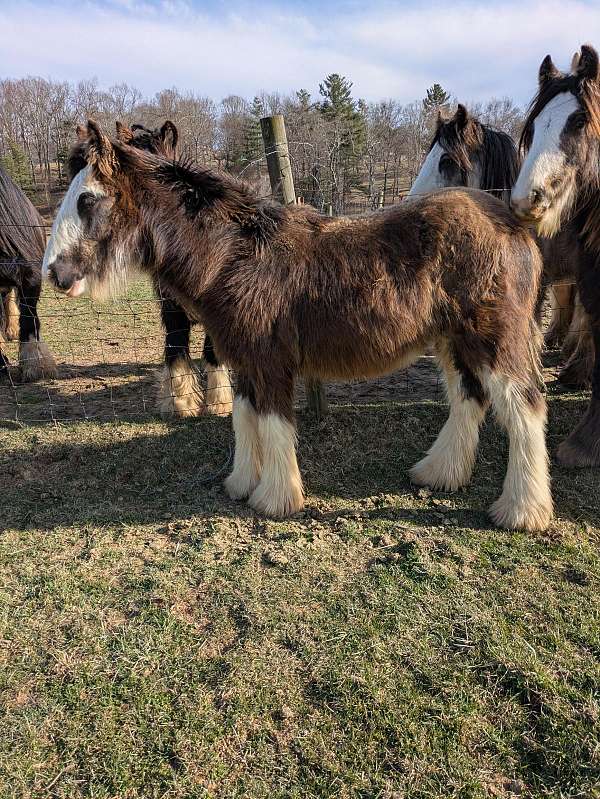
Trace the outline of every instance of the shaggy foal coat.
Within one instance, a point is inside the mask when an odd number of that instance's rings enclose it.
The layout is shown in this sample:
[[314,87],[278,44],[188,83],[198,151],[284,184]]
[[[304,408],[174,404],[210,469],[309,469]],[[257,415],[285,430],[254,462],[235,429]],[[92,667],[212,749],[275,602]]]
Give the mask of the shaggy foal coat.
[[490,403],[510,436],[509,464],[502,494],[490,511],[498,525],[534,530],[547,527],[552,511],[544,436],[546,411],[539,378],[539,332],[533,318],[542,262],[533,240],[499,200],[478,192],[449,190],[358,219],[329,219],[306,207],[286,207],[258,199],[235,178],[190,164],[170,162],[105,138],[94,123],[89,123],[88,169],[70,189],[59,215],[81,231],[76,239],[63,235],[57,223],[46,253],[46,267],[51,280],[64,290],[84,276],[93,283],[115,282],[115,275],[133,262],[162,282],[190,315],[201,320],[212,337],[217,355],[239,373],[233,416],[236,444],[233,472],[225,481],[228,494],[271,516],[287,516],[303,506],[303,487],[295,455],[294,384],[296,377],[343,380],[377,375],[408,365],[432,342],[448,382],[450,416],[435,444],[410,473],[414,482],[452,491],[469,481],[475,459],[480,425]]

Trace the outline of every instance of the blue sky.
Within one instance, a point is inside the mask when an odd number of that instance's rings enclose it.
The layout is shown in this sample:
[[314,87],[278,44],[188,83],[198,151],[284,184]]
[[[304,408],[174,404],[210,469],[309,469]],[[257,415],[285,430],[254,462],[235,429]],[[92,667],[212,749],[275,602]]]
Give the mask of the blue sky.
[[355,94],[370,101],[392,97],[406,103],[423,96],[426,88],[437,80],[457,98],[467,102],[508,95],[523,105],[534,92],[538,64],[548,51],[564,67],[580,44],[588,41],[600,48],[600,0],[532,0],[492,2],[356,2],[352,0],[281,2],[170,0],[63,0],[59,2],[0,0],[0,77],[35,75],[73,81],[96,76],[103,87],[126,80],[148,95],[171,85],[219,99],[232,92],[250,98],[260,90],[285,92],[306,88],[316,95],[319,81],[329,72],[342,72],[354,82]]

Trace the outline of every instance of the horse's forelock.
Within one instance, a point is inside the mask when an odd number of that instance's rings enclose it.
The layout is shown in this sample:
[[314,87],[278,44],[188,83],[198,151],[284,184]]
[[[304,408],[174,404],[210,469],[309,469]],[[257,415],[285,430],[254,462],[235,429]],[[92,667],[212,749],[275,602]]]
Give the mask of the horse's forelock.
[[569,92],[578,99],[587,113],[591,130],[594,136],[600,137],[600,85],[598,81],[582,77],[576,74],[568,74],[562,73],[558,76],[550,78],[542,84],[528,107],[527,113],[519,141],[519,148],[522,154],[526,153],[529,149],[533,140],[534,124],[535,120],[549,103],[559,94]]
[[471,171],[473,167],[473,157],[478,149],[483,145],[484,138],[483,127],[480,122],[473,117],[469,117],[466,124],[459,129],[454,118],[445,122],[440,120],[436,133],[431,145],[430,150],[437,142],[457,164],[465,172]]

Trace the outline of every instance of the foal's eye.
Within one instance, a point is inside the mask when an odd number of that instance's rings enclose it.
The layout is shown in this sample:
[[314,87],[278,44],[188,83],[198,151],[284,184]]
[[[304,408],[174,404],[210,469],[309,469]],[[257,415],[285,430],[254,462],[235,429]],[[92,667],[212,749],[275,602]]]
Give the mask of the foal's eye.
[[80,215],[85,212],[90,210],[94,207],[97,202],[99,198],[95,195],[89,192],[85,192],[80,195],[77,202],[77,210]]

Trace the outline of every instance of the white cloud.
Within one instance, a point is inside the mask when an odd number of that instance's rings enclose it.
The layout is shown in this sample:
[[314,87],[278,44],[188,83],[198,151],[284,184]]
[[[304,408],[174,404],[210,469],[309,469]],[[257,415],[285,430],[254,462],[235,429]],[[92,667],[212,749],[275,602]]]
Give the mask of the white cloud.
[[348,6],[336,11],[334,4],[327,12],[282,2],[267,7],[263,4],[228,5],[226,10],[201,11],[183,0],[164,0],[158,3],[139,0],[115,0],[111,2],[31,3],[0,0],[0,47],[5,75],[13,77],[36,74],[70,81],[97,75],[102,85],[125,81],[150,94],[172,84],[218,98],[230,93],[251,96],[262,89],[288,91],[304,87],[316,92],[319,80],[334,70],[353,79],[357,95],[370,99],[396,97],[405,103],[421,96],[432,82],[439,81],[457,97],[474,101],[494,95],[509,95],[523,103],[533,93],[538,64],[547,51],[554,54],[558,63],[567,64],[572,53],[582,41],[600,42],[600,6],[578,0],[488,3],[484,2],[403,4],[372,3],[368,7]]

